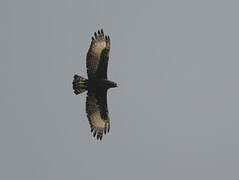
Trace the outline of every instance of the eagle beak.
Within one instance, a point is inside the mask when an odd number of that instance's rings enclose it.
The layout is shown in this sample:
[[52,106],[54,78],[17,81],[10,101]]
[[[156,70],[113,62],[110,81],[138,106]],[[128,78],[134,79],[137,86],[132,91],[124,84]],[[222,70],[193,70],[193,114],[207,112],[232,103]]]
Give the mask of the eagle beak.
[[112,81],[107,80],[106,82],[108,83],[109,88],[112,88],[117,87],[117,83],[116,83]]

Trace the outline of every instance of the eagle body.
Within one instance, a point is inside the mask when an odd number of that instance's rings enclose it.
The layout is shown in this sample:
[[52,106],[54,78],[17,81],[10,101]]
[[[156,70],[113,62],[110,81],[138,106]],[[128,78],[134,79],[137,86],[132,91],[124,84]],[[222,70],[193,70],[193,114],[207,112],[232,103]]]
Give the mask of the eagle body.
[[115,82],[105,79],[89,79],[87,82],[88,89],[86,90],[92,90],[96,91],[107,90],[110,88],[117,87],[117,84]]
[[108,64],[110,48],[110,40],[109,36],[104,35],[103,29],[99,30],[98,29],[98,33],[95,32],[92,38],[91,44],[87,54],[86,61],[88,79],[85,78],[78,75],[74,75],[73,84],[73,89],[75,94],[77,95],[86,91],[87,91],[86,106],[86,111],[90,126],[91,126],[91,131],[94,137],[98,139],[102,140],[103,133],[106,134],[110,129],[110,122],[107,104],[107,89],[117,87],[117,85],[115,82],[108,80],[107,73]]

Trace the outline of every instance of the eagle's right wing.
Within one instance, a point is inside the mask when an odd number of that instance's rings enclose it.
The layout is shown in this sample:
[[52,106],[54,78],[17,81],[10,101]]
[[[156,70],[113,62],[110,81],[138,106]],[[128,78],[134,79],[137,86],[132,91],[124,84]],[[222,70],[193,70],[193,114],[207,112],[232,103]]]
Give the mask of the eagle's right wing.
[[92,132],[94,137],[98,137],[96,138],[101,140],[104,132],[106,134],[110,129],[110,120],[108,115],[107,100],[107,90],[104,90],[100,92],[88,91],[86,101],[86,111],[87,115],[91,128],[91,132]]
[[96,37],[92,37],[92,39],[90,47],[87,54],[86,61],[88,78],[94,78],[94,77],[107,79],[107,71],[109,55],[110,47],[110,40],[109,36],[104,36],[104,33],[102,28],[101,31],[98,31],[98,35],[95,31],[94,36]]

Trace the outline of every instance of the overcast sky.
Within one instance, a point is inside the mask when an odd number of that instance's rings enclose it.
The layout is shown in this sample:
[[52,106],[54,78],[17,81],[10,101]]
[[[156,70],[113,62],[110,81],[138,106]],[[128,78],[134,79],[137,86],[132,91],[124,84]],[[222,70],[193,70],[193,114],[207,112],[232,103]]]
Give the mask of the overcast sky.
[[[83,1],[79,0],[0,0],[0,80],[1,84],[0,103],[0,180],[90,180],[94,179],[117,180],[127,179],[134,180],[154,179],[173,180],[212,180],[239,179],[239,69],[239,44],[238,1],[208,0],[156,0],[152,1],[106,0]],[[111,129],[101,142],[94,139],[90,133],[90,129],[85,112],[85,93],[78,96],[74,95],[72,88],[72,78],[75,73],[86,77],[86,53],[89,47],[92,33],[100,28],[104,28],[105,34],[109,34],[112,40],[108,73],[109,79],[118,83],[118,88],[110,89],[108,95],[108,104],[111,121]]]

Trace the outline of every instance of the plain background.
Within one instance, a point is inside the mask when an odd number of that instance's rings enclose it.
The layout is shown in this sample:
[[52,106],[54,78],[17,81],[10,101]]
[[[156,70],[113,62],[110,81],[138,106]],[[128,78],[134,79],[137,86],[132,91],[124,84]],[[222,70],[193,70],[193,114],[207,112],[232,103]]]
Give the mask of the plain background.
[[[157,0],[153,1],[105,0],[84,1],[80,0],[1,0],[0,5],[0,80],[1,84],[0,103],[0,180],[72,180],[109,179],[120,180],[124,179],[207,180],[239,179],[239,94],[239,70],[239,44],[238,1],[208,0]],[[72,89],[72,77],[76,73],[86,77],[85,58],[93,32],[103,27],[105,32],[110,35],[112,42],[108,72],[109,79],[117,82],[119,87],[108,91],[108,103],[111,122],[111,132],[104,137],[102,142],[95,140],[90,133],[90,129],[85,112],[85,100],[86,94],[75,96]]]

